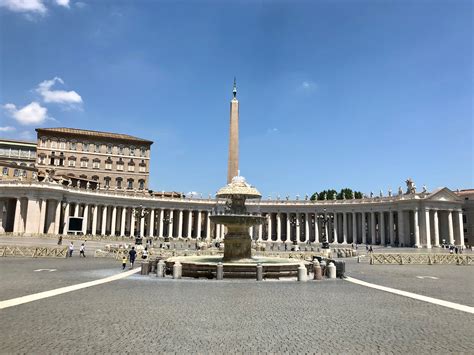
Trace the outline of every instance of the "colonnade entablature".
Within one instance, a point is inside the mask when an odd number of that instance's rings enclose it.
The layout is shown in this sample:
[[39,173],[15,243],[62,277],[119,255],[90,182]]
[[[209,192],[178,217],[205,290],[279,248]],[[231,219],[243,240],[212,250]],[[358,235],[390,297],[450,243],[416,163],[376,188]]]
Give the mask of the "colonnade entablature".
[[[247,201],[249,213],[261,214],[267,217],[267,223],[250,229],[251,236],[256,240],[264,242],[293,242],[320,243],[324,237],[332,244],[380,244],[384,245],[426,247],[439,246],[442,242],[462,245],[464,241],[462,222],[462,200],[446,187],[435,191],[392,196],[345,200],[275,200]],[[78,189],[48,182],[0,181],[0,233],[31,234],[67,234],[69,230],[69,217],[81,217],[83,226],[81,234],[177,238],[221,241],[224,235],[224,226],[212,224],[209,217],[217,203],[224,203],[212,198],[195,198],[152,196],[140,193],[133,195],[111,191]],[[328,223],[322,223],[323,217]]]

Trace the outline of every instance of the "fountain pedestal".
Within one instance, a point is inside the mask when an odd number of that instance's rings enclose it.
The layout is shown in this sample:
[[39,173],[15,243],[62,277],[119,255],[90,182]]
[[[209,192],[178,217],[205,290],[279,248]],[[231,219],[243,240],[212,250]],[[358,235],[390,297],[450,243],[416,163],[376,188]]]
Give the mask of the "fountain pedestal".
[[227,226],[229,230],[224,239],[224,254],[223,261],[230,261],[244,259],[251,259],[251,238],[248,232],[248,227],[231,226]]

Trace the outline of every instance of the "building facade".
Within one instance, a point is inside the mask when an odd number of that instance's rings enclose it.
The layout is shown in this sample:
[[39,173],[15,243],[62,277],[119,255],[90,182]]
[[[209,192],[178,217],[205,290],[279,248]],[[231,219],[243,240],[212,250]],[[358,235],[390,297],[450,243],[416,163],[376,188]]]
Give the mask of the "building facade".
[[463,224],[465,240],[468,245],[473,246],[474,244],[474,189],[467,189],[463,190],[459,190],[455,192],[463,201]]
[[147,191],[148,187],[150,160],[150,149],[153,142],[148,140],[122,134],[67,128],[36,128],[38,136],[37,147],[37,166],[39,175],[43,176],[49,171],[54,171],[54,175],[61,175],[79,178],[84,181],[90,180],[98,184],[99,189],[115,190],[123,192],[142,191]]
[[[247,203],[249,212],[261,214],[267,218],[263,225],[250,228],[252,238],[259,241],[271,243],[307,242],[320,243],[325,235],[331,244],[366,244],[433,248],[445,243],[460,245],[465,245],[462,210],[464,201],[446,187],[432,192],[412,193],[393,196],[345,200],[318,201],[302,200],[268,200]],[[138,194],[126,195],[110,190],[86,190],[73,188],[53,182],[0,181],[1,233],[13,233],[19,235],[68,234],[68,216],[83,217],[83,235],[167,237],[181,239],[223,240],[225,227],[211,223],[209,217],[219,201],[213,199],[176,198]],[[138,216],[137,210],[148,211],[143,219]],[[329,223],[322,223],[323,217],[328,217]]]
[[31,142],[18,140],[14,140],[0,139],[0,160],[20,166],[34,167],[36,159],[36,142]]

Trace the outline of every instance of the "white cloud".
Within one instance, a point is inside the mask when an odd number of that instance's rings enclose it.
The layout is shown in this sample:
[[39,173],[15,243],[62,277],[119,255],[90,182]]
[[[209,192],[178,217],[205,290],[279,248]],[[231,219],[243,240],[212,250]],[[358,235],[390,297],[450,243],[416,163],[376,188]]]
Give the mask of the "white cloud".
[[5,127],[0,127],[0,132],[8,132],[15,131],[15,127],[7,126],[3,126]]
[[48,11],[42,0],[0,0],[0,7],[4,7],[11,11],[17,12],[30,13],[44,14]]
[[317,88],[317,84],[312,81],[308,80],[307,81],[303,81],[301,84],[301,88],[305,90],[313,90]]
[[57,82],[64,84],[64,82],[60,77],[56,77],[51,80],[46,80],[40,83],[36,91],[42,95],[44,102],[49,103],[57,103],[71,105],[76,105],[82,103],[82,99],[80,95],[75,91],[51,90],[52,86]]
[[70,0],[55,0],[56,4],[61,6],[69,8],[69,4]]
[[20,109],[17,109],[16,105],[9,103],[4,105],[4,109],[16,120],[22,125],[39,124],[43,123],[48,117],[47,112],[47,108],[43,107],[37,102],[32,102]]

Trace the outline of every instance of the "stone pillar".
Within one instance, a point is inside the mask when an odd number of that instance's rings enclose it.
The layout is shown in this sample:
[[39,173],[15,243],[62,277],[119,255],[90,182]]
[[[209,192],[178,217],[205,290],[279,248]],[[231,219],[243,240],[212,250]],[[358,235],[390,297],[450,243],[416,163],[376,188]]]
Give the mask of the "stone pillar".
[[310,241],[310,224],[309,226],[310,217],[309,213],[305,213],[305,240],[303,241],[307,242]]
[[39,227],[40,214],[39,201],[35,199],[29,198],[27,204],[25,231],[27,234],[32,235],[36,233],[38,233]]
[[458,236],[459,240],[459,244],[460,246],[464,246],[464,236],[463,219],[463,215],[462,210],[458,210],[457,212],[458,218],[459,234]]
[[[330,223],[325,223],[325,233],[326,239],[328,243],[330,242],[329,237],[329,233],[328,235],[329,230],[328,225]],[[324,212],[324,216],[325,220],[327,218],[327,214],[325,213]]]
[[164,210],[162,209],[160,209],[159,216],[159,220],[158,233],[158,237],[163,237],[163,226]]
[[232,180],[233,177],[238,175],[239,159],[239,103],[236,97],[236,93],[235,82],[234,85],[234,96],[231,101],[230,108],[230,112],[229,149],[228,168],[227,183],[229,184]]
[[376,223],[375,212],[371,211],[370,214],[370,219],[371,223],[370,232],[371,244],[374,245],[376,244]]
[[435,247],[439,247],[440,243],[439,242],[439,225],[438,214],[438,210],[434,210],[433,212],[433,216],[434,238],[434,245]]
[[120,237],[124,237],[125,235],[126,217],[127,209],[126,207],[122,207],[121,216]]
[[272,223],[271,214],[270,212],[267,216],[267,241],[271,241],[272,239]]
[[[40,201],[40,217],[38,233],[41,234],[45,233],[44,232],[46,221],[47,199],[43,199],[41,200]],[[0,217],[0,229],[1,227],[1,215]],[[0,208],[0,215],[2,213]]]
[[361,212],[361,226],[362,238],[362,242],[363,244],[367,244],[367,236],[366,219],[366,214],[365,212]]
[[353,244],[357,244],[357,216],[356,212],[352,212],[352,242]]
[[116,232],[116,225],[117,207],[115,206],[114,205],[112,209],[111,224],[111,230],[110,234],[113,236],[115,236]]
[[298,243],[301,241],[301,227],[300,229],[301,221],[301,217],[300,213],[297,212],[295,215],[296,228],[295,239]]
[[395,243],[394,224],[394,211],[389,211],[389,231],[390,245],[393,247],[395,247]]
[[281,242],[282,241],[281,236],[281,215],[279,212],[276,214],[276,218],[277,238],[277,242]]
[[14,227],[13,231],[15,234],[22,233],[23,231],[23,222],[21,210],[22,210],[22,203],[21,198],[17,198],[15,210],[14,223]]
[[425,220],[424,218],[425,228],[426,246],[426,248],[431,248],[431,237],[430,218],[430,211],[427,207],[425,210]]
[[80,205],[77,203],[75,203],[74,206],[74,217],[79,217],[79,213]]
[[87,233],[88,222],[89,212],[89,205],[87,204],[85,204],[83,214],[83,220],[82,231],[83,235],[86,235]]
[[290,216],[292,214],[288,213],[287,212],[286,228],[287,234],[286,238],[286,242],[290,241],[291,239],[291,233]]
[[107,217],[107,206],[103,206],[102,214],[101,225],[101,235],[104,236],[106,235]]
[[453,211],[448,211],[448,236],[449,244],[453,244],[453,246],[455,242],[454,239],[453,223],[452,212]]
[[259,224],[261,225],[258,225],[258,241],[262,241],[263,239],[263,224]]
[[201,237],[201,211],[199,210],[197,214],[197,232],[196,236],[197,238]]
[[190,239],[192,238],[192,228],[193,224],[192,222],[193,212],[191,209],[188,213],[188,221],[187,234],[187,238]]
[[347,238],[348,228],[347,217],[348,217],[346,212],[344,212],[342,213],[343,221],[343,244],[347,244]]
[[404,242],[404,230],[405,232],[404,225],[404,221],[403,210],[398,210],[398,223],[397,227],[398,239],[399,246],[406,246]]
[[130,212],[131,214],[130,232],[130,236],[133,237],[135,237],[135,221],[136,223],[135,212],[136,212],[135,208],[131,208]]
[[4,222],[5,220],[3,211],[4,207],[5,204],[3,200],[0,200],[0,233],[4,233],[5,231]]
[[221,238],[221,226],[220,224],[216,224],[216,240],[220,240]]
[[67,235],[67,234],[69,227],[69,221],[70,207],[70,203],[68,202],[67,201],[64,213],[63,228],[63,235]]
[[140,237],[145,237],[145,219],[143,215],[143,210],[142,210],[139,217],[140,221]]
[[420,238],[419,223],[418,210],[417,208],[413,211],[414,217],[414,229],[415,243],[415,247],[418,248],[421,246],[420,243]]
[[173,232],[174,234],[174,218],[173,220],[174,214],[172,209],[170,209],[169,212],[169,219],[168,230],[168,234],[169,238],[173,238],[174,237]]
[[151,238],[155,237],[154,236],[155,217],[154,213],[156,211],[152,208],[149,215],[149,221],[148,226],[149,224],[148,236]]
[[54,233],[55,235],[59,235],[60,225],[61,207],[61,201],[57,199],[56,204],[55,216],[54,225]]
[[211,240],[211,233],[210,228],[211,224],[210,217],[210,211],[207,211],[206,214],[206,240],[209,241]]
[[380,241],[380,245],[384,246],[386,245],[385,236],[385,217],[384,211],[381,211],[379,215],[379,225]]
[[177,236],[178,238],[182,238],[182,233],[183,215],[183,210],[181,209],[179,209],[178,214],[178,234]]
[[336,244],[338,244],[338,223],[337,212],[334,212],[334,223],[333,228],[334,234],[333,232],[334,238],[333,236],[334,240],[333,243]]
[[316,211],[314,214],[315,219],[314,217],[315,234],[315,243],[319,243],[320,242],[319,237],[319,229],[318,214]]
[[97,232],[97,228],[98,210],[98,205],[94,205],[93,207],[93,211],[92,228],[92,235],[95,236]]

